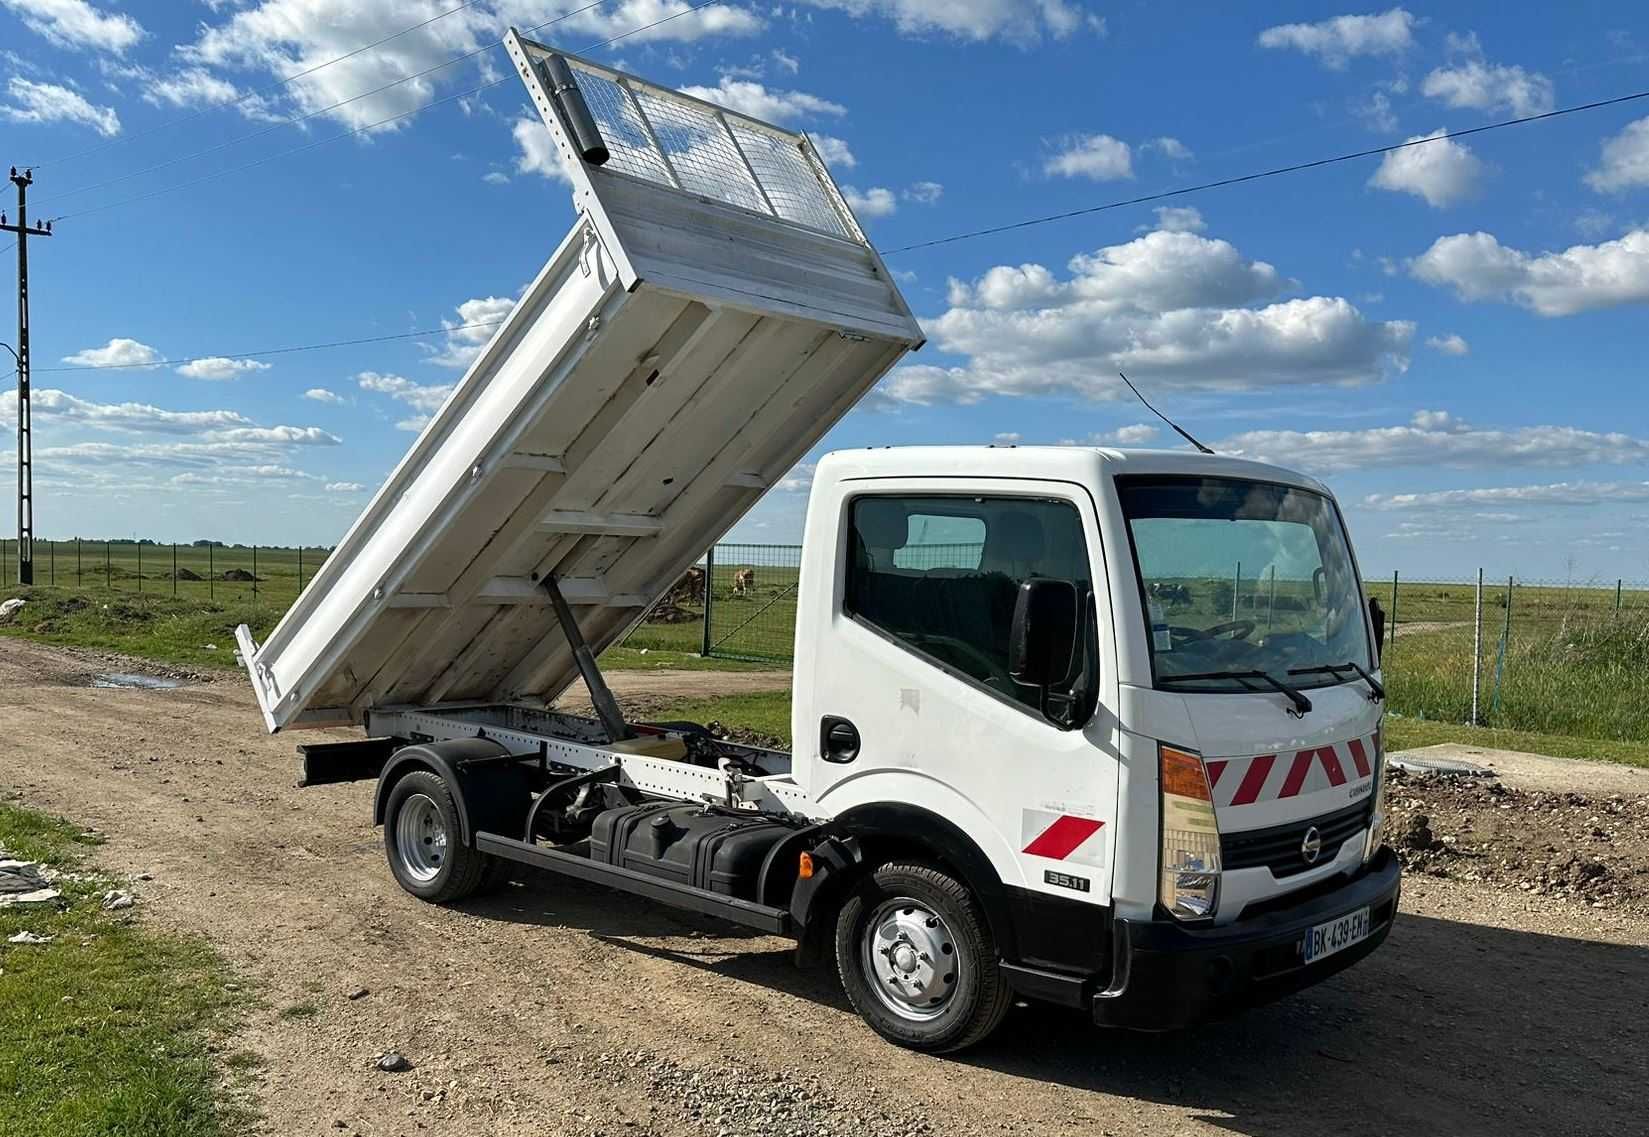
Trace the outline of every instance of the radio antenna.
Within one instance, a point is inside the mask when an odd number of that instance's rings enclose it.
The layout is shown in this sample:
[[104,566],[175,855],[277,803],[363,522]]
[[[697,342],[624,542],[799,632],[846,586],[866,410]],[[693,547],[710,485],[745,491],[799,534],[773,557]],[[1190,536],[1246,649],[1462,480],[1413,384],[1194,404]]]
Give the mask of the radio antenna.
[[1156,408],[1144,397],[1126,375],[1118,371],[1119,376],[1129,389],[1143,405],[1195,448],[1203,454],[1212,455],[1216,452],[1202,443]]

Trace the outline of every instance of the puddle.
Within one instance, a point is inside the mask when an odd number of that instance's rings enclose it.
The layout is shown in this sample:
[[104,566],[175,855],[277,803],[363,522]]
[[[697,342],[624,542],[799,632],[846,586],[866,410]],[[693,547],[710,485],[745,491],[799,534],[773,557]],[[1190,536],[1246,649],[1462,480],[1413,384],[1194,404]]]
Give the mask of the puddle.
[[88,686],[95,688],[153,689],[168,689],[182,687],[183,681],[178,679],[138,673],[107,673],[93,676]]

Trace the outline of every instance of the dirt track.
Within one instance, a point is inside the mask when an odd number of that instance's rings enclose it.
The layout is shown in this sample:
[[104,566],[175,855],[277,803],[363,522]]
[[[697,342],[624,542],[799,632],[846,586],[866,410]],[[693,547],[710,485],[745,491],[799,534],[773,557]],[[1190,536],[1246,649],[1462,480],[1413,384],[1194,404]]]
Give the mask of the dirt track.
[[[241,1041],[266,1059],[259,1090],[269,1133],[634,1134],[1265,1134],[1642,1134],[1648,1126],[1641,1090],[1649,1073],[1649,921],[1510,890],[1412,876],[1392,940],[1365,963],[1311,991],[1233,1021],[1166,1038],[1096,1033],[1077,1014],[1022,1007],[986,1047],[956,1060],[919,1057],[883,1045],[850,1014],[830,974],[795,971],[783,944],[587,887],[536,877],[496,897],[448,910],[418,904],[392,884],[369,820],[370,784],[295,790],[291,739],[264,737],[248,691],[235,679],[155,692],[64,686],[98,665],[71,654],[0,640],[0,789],[108,832],[107,865],[156,878],[139,886],[147,918],[208,935],[266,994]],[[397,1076],[372,1069],[374,1055],[395,1048],[417,1067]],[[306,1002],[320,1008],[311,1018],[280,1018],[279,1009]]]

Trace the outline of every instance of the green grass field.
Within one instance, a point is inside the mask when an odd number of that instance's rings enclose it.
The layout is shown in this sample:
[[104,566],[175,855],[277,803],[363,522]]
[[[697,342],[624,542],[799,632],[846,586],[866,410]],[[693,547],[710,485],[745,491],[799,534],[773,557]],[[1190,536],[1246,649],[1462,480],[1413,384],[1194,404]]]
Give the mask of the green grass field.
[[[215,1137],[247,1130],[252,1116],[230,1070],[245,1068],[252,1055],[222,1055],[222,1039],[245,1003],[220,959],[202,943],[147,929],[127,911],[104,911],[100,895],[116,883],[84,869],[87,839],[79,828],[31,810],[0,805],[0,845],[9,855],[76,873],[55,883],[63,895],[54,906],[0,908],[0,1111],[0,1133],[32,1137]],[[51,938],[48,944],[10,945],[9,937],[22,931]]]

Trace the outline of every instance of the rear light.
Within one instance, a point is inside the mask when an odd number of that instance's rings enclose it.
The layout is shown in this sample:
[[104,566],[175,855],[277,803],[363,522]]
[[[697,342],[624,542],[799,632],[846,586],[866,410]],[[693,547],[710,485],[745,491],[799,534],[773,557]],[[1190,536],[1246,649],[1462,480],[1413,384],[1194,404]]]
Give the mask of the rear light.
[[1386,758],[1384,748],[1383,721],[1376,730],[1374,737],[1374,779],[1373,802],[1363,860],[1365,864],[1378,852],[1383,842],[1383,835],[1387,817],[1386,794]]
[[1164,744],[1160,746],[1161,834],[1159,899],[1163,906],[1178,920],[1210,919],[1216,912],[1221,867],[1219,834],[1210,785],[1200,755]]

